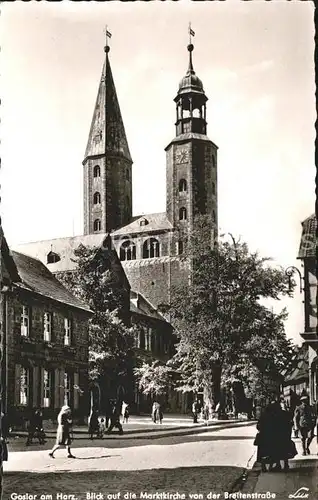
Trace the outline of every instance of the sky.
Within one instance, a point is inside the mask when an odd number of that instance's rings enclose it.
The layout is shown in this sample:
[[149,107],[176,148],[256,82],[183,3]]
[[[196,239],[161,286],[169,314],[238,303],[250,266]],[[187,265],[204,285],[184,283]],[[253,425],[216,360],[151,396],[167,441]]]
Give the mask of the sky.
[[[82,164],[104,58],[104,30],[106,23],[112,34],[110,60],[133,162],[133,213],[138,214],[165,211],[165,148],[175,135],[175,98],[179,82],[186,72],[188,61],[188,21],[195,32],[193,60],[195,71],[202,81],[209,100],[207,110],[208,136],[218,147],[218,213],[220,232],[229,232],[247,242],[251,250],[258,250],[262,256],[271,256],[281,266],[300,265],[297,257],[302,221],[314,211],[314,144],[315,132],[314,39],[313,2],[262,1],[192,2],[185,0],[178,2],[64,2],[58,3],[36,2],[1,4],[1,159],[1,212],[4,231],[9,244],[14,248],[20,243],[83,234]],[[287,335],[300,343],[299,332],[303,331],[303,298],[296,292],[293,299],[283,299],[275,308],[287,307],[290,315],[286,325]]]

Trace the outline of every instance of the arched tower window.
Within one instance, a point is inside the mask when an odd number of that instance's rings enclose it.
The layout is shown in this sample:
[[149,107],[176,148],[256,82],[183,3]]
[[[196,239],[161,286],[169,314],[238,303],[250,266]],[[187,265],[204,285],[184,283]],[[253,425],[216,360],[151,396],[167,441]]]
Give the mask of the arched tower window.
[[130,173],[128,167],[126,170],[126,180],[129,181],[130,179]]
[[212,194],[215,195],[216,193],[216,187],[215,182],[212,182]]
[[93,225],[94,232],[100,231],[101,229],[101,220],[99,219],[95,219]]
[[214,169],[216,166],[216,160],[214,155],[212,155],[212,165]]
[[143,258],[151,258],[158,257],[160,256],[160,252],[159,241],[155,238],[149,238],[144,242],[143,247]]
[[99,192],[95,192],[93,196],[93,201],[94,205],[102,203],[101,202],[101,196]]
[[130,260],[135,260],[136,258],[136,247],[134,243],[130,240],[125,240],[122,244],[120,248],[120,259],[121,261]]
[[187,181],[184,179],[180,179],[179,184],[179,192],[186,192],[187,190]]
[[187,218],[187,212],[185,207],[181,207],[183,208],[180,208],[179,213],[179,220],[186,220]]
[[100,167],[99,165],[95,165],[93,170],[93,174],[94,178],[100,177],[101,173]]
[[212,220],[215,224],[216,220],[216,213],[214,209],[212,212]]

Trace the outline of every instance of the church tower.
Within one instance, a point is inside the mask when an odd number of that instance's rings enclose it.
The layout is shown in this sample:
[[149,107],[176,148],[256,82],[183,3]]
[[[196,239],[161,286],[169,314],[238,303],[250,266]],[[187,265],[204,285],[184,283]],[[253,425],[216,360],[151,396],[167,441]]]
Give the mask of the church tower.
[[176,136],[166,148],[166,215],[176,230],[176,253],[182,255],[184,244],[192,230],[195,215],[208,215],[213,223],[214,234],[216,238],[217,229],[217,147],[207,136],[207,121],[206,104],[208,99],[205,94],[202,82],[194,72],[192,57],[194,47],[191,42],[187,47],[189,54],[189,63],[187,72],[180,82],[178,93],[174,100],[176,104]]
[[110,48],[107,44],[107,36],[111,36],[107,31],[106,35],[105,58],[90,130],[83,164],[84,224],[84,234],[100,233],[109,232],[127,224],[132,220],[132,162],[111,69],[109,58]]

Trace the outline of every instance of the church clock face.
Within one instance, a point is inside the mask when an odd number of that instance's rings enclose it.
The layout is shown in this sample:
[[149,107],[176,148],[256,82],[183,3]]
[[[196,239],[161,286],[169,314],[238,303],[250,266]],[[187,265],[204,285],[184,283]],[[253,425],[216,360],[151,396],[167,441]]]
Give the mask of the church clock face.
[[189,152],[188,148],[181,148],[176,151],[175,161],[176,159],[176,164],[180,164],[187,163],[189,160]]

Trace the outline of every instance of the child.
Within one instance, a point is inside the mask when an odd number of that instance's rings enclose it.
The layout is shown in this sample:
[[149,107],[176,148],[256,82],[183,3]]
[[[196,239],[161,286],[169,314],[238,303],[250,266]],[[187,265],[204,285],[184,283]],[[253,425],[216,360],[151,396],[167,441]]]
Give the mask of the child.
[[99,423],[99,437],[102,438],[103,438],[103,436],[106,431],[106,425],[105,420],[104,418],[100,418]]
[[128,405],[127,405],[124,412],[124,423],[128,423],[129,416],[129,412]]

